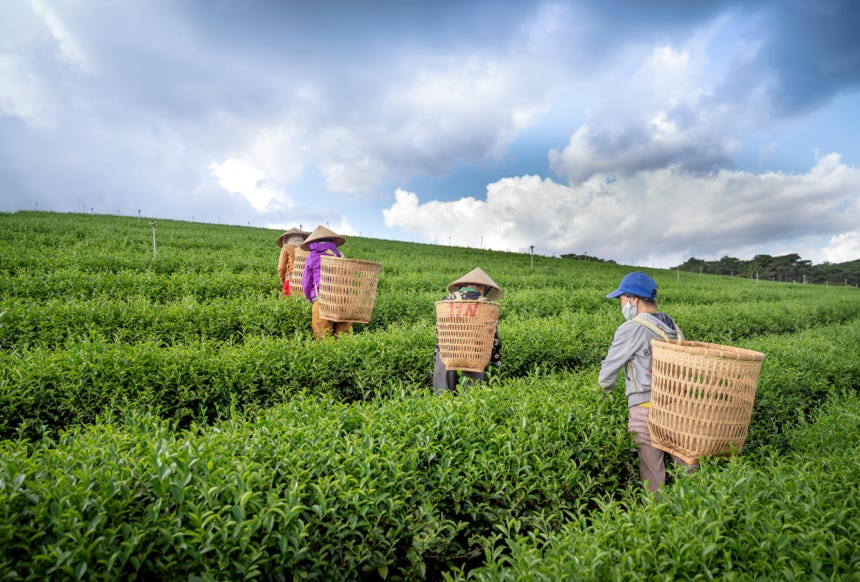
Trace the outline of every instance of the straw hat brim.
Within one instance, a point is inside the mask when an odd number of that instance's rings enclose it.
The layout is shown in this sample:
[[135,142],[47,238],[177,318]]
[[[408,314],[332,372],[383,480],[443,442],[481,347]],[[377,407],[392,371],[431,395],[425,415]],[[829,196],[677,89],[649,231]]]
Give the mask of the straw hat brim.
[[490,288],[486,295],[487,299],[493,300],[500,299],[505,295],[503,291],[481,268],[476,268],[452,282],[446,287],[449,293],[453,292],[458,288],[466,284],[480,285],[484,285]]
[[342,236],[337,234],[324,226],[320,225],[308,236],[300,247],[302,250],[309,251],[311,243],[326,240],[331,242],[338,247],[344,244],[347,240]]
[[277,239],[277,244],[281,247],[283,246],[286,240],[292,236],[300,236],[304,239],[308,237],[310,233],[295,228],[291,228],[280,235]]

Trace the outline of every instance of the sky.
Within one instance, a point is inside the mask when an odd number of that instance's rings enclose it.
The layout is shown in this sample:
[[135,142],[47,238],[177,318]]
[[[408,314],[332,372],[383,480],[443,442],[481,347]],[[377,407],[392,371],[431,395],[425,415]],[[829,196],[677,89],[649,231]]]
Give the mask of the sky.
[[0,211],[35,210],[113,214],[284,229],[322,225],[344,235],[542,254],[585,254],[630,265],[670,269],[692,257],[709,260],[795,253],[816,264],[860,259],[860,2],[852,0],[709,1],[583,0],[532,2],[524,0],[347,1],[161,0],[0,0]]

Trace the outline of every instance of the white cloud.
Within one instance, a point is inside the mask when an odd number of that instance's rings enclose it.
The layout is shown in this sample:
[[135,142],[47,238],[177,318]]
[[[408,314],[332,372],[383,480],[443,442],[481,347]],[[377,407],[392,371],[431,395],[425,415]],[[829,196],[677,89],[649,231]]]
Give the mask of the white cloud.
[[741,151],[741,143],[737,136],[760,122],[768,107],[767,100],[756,96],[767,82],[763,79],[745,95],[733,95],[731,101],[716,98],[716,89],[722,81],[718,74],[726,74],[715,60],[719,32],[730,20],[718,19],[694,34],[683,45],[660,45],[652,48],[650,54],[637,60],[632,52],[633,71],[623,67],[616,68],[600,90],[601,100],[591,107],[587,121],[574,130],[564,149],[551,149],[548,156],[552,172],[574,184],[599,174],[623,175],[675,165],[691,171],[703,172],[724,166]]
[[288,210],[294,208],[293,200],[286,193],[288,185],[300,179],[304,170],[306,147],[300,145],[302,137],[299,129],[290,124],[285,123],[266,125],[250,129],[242,127],[241,121],[228,116],[223,121],[222,131],[236,134],[236,139],[247,144],[242,153],[230,156],[221,163],[213,162],[208,166],[225,190],[243,196],[258,211]]
[[33,127],[48,127],[53,121],[53,103],[42,83],[28,68],[25,64],[16,57],[0,54],[0,115],[14,116],[20,118]]
[[352,130],[340,127],[324,130],[315,145],[316,163],[325,176],[325,183],[328,190],[353,194],[364,192],[373,188],[386,176],[387,169],[374,153],[371,144],[358,137]]
[[285,200],[279,190],[265,183],[266,175],[257,168],[253,162],[242,158],[229,158],[220,164],[213,162],[209,167],[218,179],[221,186],[228,191],[242,196],[256,209],[262,211],[269,209],[272,205]]
[[547,78],[551,75],[551,69],[529,65],[521,55],[502,60],[480,54],[454,54],[441,58],[428,59],[416,69],[410,62],[401,65],[407,72],[400,83],[389,86],[384,98],[384,107],[394,119],[403,121],[392,127],[397,145],[411,152],[432,168],[442,168],[465,159],[479,161],[488,155],[498,156],[519,131],[528,126],[545,111],[544,97]]
[[212,163],[210,167],[219,179],[220,184],[227,190],[234,193],[241,193],[255,189],[264,176],[261,172],[256,169],[251,163],[246,160],[238,158],[232,158],[227,160],[222,164]]
[[832,263],[836,263],[857,260],[860,256],[860,231],[856,230],[839,233],[831,238],[829,243],[823,250],[824,260]]
[[443,174],[458,164],[480,162],[488,157],[499,158],[513,139],[544,112],[545,76],[550,74],[515,58],[500,61],[484,54],[453,52],[441,55],[405,55],[396,60],[387,77],[381,79],[370,101],[359,102],[356,109],[334,112],[331,120],[309,140],[316,165],[323,173],[329,190],[356,194],[368,192],[386,180],[403,180],[416,173]]
[[[860,222],[860,170],[844,165],[836,154],[820,157],[814,167],[805,174],[762,173],[724,171],[699,176],[676,168],[646,171],[612,181],[601,175],[574,187],[533,176],[504,179],[488,186],[485,201],[469,197],[449,202],[431,201],[421,204],[416,194],[398,189],[393,206],[382,211],[386,225],[416,234],[426,241],[478,247],[483,236],[483,247],[524,251],[532,244],[544,254],[580,252],[628,264],[673,266],[692,256],[704,258],[730,249],[737,257],[765,242],[790,241],[847,231]],[[833,257],[841,250],[850,255],[857,233],[831,241]]]
[[479,247],[482,241],[482,236],[487,235],[485,247],[496,245],[500,242],[499,234],[493,232],[499,226],[488,221],[487,203],[470,197],[448,202],[432,201],[421,205],[416,194],[399,189],[395,193],[395,204],[389,208],[382,211],[385,223],[388,227],[395,228],[422,235],[425,240],[439,244],[450,244]]
[[302,137],[295,128],[285,125],[277,125],[261,128],[254,137],[249,154],[265,175],[280,183],[289,183],[301,177],[304,168],[306,148],[299,144]]
[[56,42],[60,60],[74,66],[83,72],[92,73],[92,67],[78,39],[55,11],[40,0],[31,0],[31,4],[35,13],[41,18]]

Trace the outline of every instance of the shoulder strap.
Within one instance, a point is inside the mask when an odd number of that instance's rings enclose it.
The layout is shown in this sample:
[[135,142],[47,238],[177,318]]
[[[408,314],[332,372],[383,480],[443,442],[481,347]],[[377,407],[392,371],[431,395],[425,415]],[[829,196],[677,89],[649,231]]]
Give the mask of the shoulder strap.
[[[637,315],[633,320],[648,328],[660,336],[666,341],[671,341],[667,334],[662,329],[648,321],[648,320],[640,315]],[[683,334],[679,328],[678,331],[678,340],[679,344],[684,338]]]
[[[665,331],[653,324],[645,318],[640,315],[638,315],[632,320],[646,327],[661,337],[666,341],[671,341]],[[639,393],[640,389],[635,377],[634,370],[631,362],[628,361],[626,364],[630,377],[633,382],[636,392]],[[682,341],[683,337],[682,332],[678,328],[678,342]]]
[[632,320],[648,328],[663,338],[664,340],[669,341],[668,335],[661,329],[640,315],[638,315]]

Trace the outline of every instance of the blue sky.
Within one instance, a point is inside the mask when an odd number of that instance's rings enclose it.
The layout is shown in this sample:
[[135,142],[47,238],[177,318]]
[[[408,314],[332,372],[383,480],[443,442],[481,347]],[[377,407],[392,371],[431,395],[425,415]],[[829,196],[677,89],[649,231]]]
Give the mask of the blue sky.
[[29,210],[80,211],[282,228],[323,224],[342,234],[518,251],[534,246],[539,254],[585,253],[631,265],[671,267],[691,257],[710,259],[796,252],[815,263],[860,259],[860,8],[856,1],[560,1],[318,2],[150,0],[21,0],[0,3],[0,211]]

